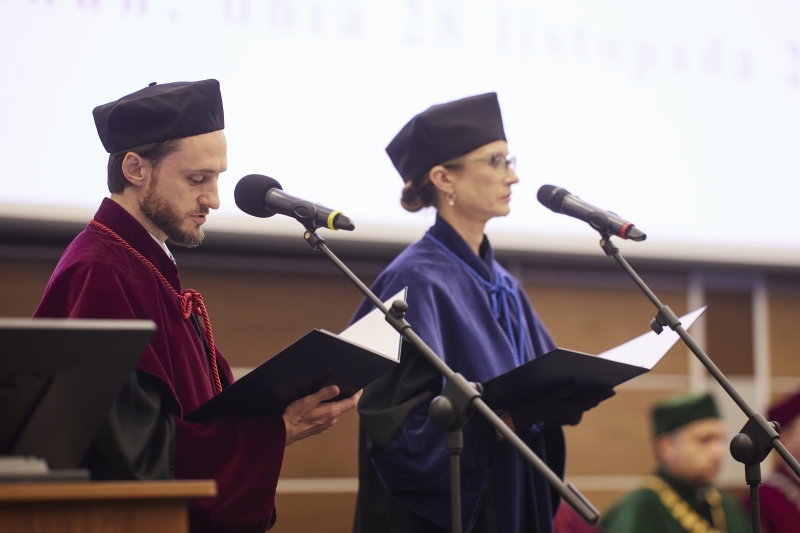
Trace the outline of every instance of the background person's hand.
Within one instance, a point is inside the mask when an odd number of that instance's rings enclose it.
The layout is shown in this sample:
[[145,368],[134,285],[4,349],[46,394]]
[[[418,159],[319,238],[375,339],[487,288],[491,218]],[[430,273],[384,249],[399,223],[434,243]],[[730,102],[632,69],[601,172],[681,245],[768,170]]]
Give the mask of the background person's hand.
[[295,441],[323,432],[335,424],[343,413],[355,407],[363,391],[359,391],[349,398],[336,402],[322,403],[339,395],[339,388],[334,385],[330,385],[313,394],[295,401],[286,408],[283,414],[286,430],[286,444],[288,445]]

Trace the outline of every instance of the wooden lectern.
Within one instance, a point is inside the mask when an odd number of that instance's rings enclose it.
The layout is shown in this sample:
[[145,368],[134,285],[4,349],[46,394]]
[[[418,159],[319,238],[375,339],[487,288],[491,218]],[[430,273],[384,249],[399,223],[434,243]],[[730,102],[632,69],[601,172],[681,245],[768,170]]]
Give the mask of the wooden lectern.
[[75,483],[14,483],[0,484],[0,531],[19,533],[49,533],[53,532],[86,533],[130,533],[137,532],[160,533],[189,533],[188,502],[190,498],[212,497],[217,494],[216,484],[214,480],[180,481],[79,482]]

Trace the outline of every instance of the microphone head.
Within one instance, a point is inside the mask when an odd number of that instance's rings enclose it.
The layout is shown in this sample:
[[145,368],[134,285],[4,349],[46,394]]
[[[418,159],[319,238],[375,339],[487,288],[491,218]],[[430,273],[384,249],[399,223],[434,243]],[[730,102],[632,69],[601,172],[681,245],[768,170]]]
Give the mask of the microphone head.
[[266,218],[274,215],[274,213],[268,210],[265,204],[266,193],[273,188],[283,189],[278,181],[270,177],[257,174],[250,174],[240,179],[235,188],[234,195],[236,204],[238,208],[249,215],[261,218]]
[[570,194],[566,189],[561,188],[551,185],[542,185],[537,193],[537,199],[541,204],[555,212],[559,213],[565,197]]
[[334,229],[340,230],[353,231],[356,227],[350,218],[341,213],[340,213],[334,218],[333,225]]
[[646,234],[634,226],[630,226],[632,227],[626,232],[626,238],[637,242],[646,240]]

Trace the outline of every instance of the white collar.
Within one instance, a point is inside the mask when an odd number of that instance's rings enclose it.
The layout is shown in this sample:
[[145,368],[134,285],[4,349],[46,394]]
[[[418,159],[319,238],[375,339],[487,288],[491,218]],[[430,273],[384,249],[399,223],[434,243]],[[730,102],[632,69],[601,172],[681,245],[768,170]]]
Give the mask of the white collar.
[[151,237],[157,242],[164,251],[168,257],[172,260],[173,263],[176,263],[174,257],[171,253],[166,244],[165,241],[162,241],[152,234],[148,232]]

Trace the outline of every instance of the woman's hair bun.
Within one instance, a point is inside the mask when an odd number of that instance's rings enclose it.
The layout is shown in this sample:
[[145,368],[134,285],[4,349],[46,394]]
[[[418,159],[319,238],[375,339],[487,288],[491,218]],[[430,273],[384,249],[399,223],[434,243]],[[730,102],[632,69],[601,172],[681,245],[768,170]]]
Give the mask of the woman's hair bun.
[[413,180],[406,182],[401,193],[401,204],[403,208],[410,212],[417,212],[426,206],[421,197],[420,192],[417,188]]
[[436,206],[437,202],[437,190],[434,184],[430,181],[429,177],[430,171],[417,179],[409,180],[404,186],[401,196],[401,204],[408,212],[416,212],[426,207]]

